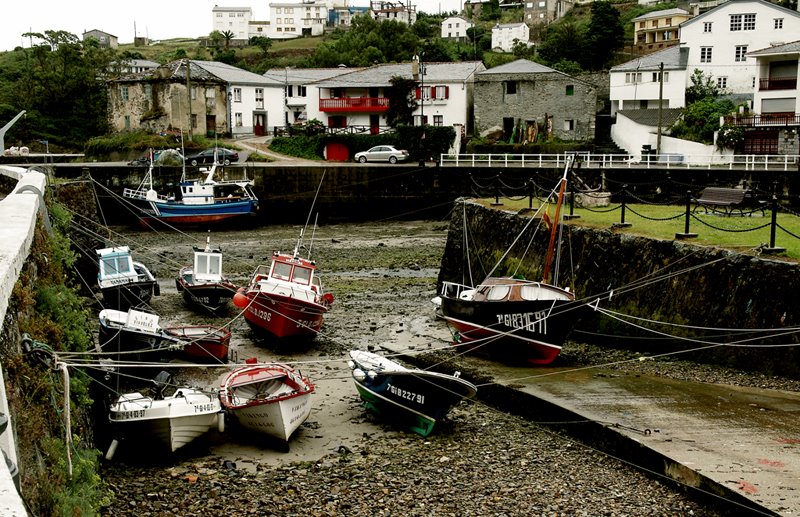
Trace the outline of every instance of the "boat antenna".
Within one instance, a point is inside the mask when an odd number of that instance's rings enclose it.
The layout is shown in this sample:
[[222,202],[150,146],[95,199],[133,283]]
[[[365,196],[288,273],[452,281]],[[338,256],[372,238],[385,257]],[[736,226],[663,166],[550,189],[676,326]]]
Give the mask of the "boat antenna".
[[308,249],[308,260],[312,259],[311,258],[311,250],[313,246],[313,242],[315,234],[315,231],[317,227],[318,216],[318,212],[315,216],[315,221],[310,242]]
[[181,126],[180,130],[181,136],[180,140],[181,142],[181,151],[182,171],[181,182],[184,182],[186,178],[186,170],[185,149],[184,145],[183,130]]
[[[305,231],[308,226],[309,222],[315,206],[321,187],[323,181],[325,176],[326,171],[324,168],[321,178],[314,196],[310,210],[308,214],[306,222],[303,229],[301,231],[297,246],[295,250],[295,256],[302,244],[302,238]],[[315,229],[316,227],[316,218],[315,220]]]
[[554,250],[556,238],[559,228],[560,214],[563,201],[563,197],[567,182],[567,176],[571,168],[574,159],[574,155],[567,155],[565,167],[563,176],[561,180],[555,214],[552,224],[549,244],[547,249],[547,253],[543,271],[543,282],[547,282],[550,275],[550,271],[552,266]]
[[205,251],[208,252],[210,251],[210,236],[211,230],[208,230],[207,238],[206,242],[206,246]]

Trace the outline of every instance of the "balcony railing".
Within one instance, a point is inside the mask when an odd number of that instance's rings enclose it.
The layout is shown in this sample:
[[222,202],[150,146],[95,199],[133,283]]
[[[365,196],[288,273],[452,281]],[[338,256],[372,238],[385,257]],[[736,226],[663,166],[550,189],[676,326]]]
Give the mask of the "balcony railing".
[[800,126],[800,115],[789,113],[772,113],[768,114],[745,116],[731,116],[725,117],[725,123],[737,126],[752,127],[765,127],[788,126]]
[[344,97],[342,98],[336,98],[320,99],[319,106],[320,111],[325,112],[384,112],[388,110],[389,104],[389,99],[384,97]]
[[797,77],[793,78],[784,78],[764,79],[760,79],[759,89],[760,91],[779,90],[793,90],[797,88]]

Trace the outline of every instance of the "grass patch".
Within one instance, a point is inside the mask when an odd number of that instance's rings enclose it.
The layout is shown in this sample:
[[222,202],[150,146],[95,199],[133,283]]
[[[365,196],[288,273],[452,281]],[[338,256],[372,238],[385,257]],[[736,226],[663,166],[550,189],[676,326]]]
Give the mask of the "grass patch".
[[[578,218],[566,222],[572,225],[603,229],[608,229],[633,235],[666,240],[676,240],[676,234],[685,234],[686,214],[685,206],[671,205],[626,204],[624,222],[631,225],[623,228],[614,226],[622,221],[621,205],[613,203],[607,207],[587,208],[575,208],[573,212]],[[763,217],[759,211],[750,216],[707,214],[701,209],[689,216],[689,233],[699,234],[696,238],[686,239],[690,243],[724,248],[746,253],[758,251],[760,247],[770,245],[771,213],[768,209]],[[775,246],[787,250],[776,256],[800,261],[800,240],[793,235],[800,235],[800,217],[787,212],[778,212]],[[528,198],[517,200],[500,198],[501,205],[493,208],[516,211],[529,208]],[[494,198],[476,200],[488,208],[495,202]],[[563,212],[569,214],[569,207],[565,205]],[[540,205],[534,199],[533,209]]]

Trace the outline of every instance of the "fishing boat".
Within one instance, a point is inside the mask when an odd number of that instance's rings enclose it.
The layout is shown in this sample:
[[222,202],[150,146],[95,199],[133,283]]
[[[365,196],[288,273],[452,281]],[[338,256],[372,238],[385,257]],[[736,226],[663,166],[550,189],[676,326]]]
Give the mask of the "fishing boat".
[[219,170],[216,158],[210,168],[203,168],[198,171],[206,176],[193,179],[186,179],[185,163],[178,190],[176,195],[164,195],[153,189],[153,165],[152,161],[144,178],[136,189],[123,188],[123,196],[142,211],[141,223],[149,227],[154,219],[167,223],[171,226],[180,225],[204,225],[226,221],[244,216],[255,215],[258,209],[259,201],[253,190],[254,181],[246,178],[239,180],[214,180]]
[[244,310],[244,318],[253,329],[274,338],[313,338],[321,330],[324,316],[331,308],[334,298],[332,294],[324,292],[315,261],[311,260],[311,246],[305,259],[300,256],[304,231],[302,229],[296,245],[292,254],[273,251],[271,266],[259,265],[252,275],[247,287],[239,288],[233,298],[234,306]]
[[478,387],[461,377],[459,371],[452,375],[437,372],[408,368],[386,357],[367,351],[351,350],[349,365],[359,396],[369,410],[422,436],[428,436],[434,429],[437,422],[444,418],[451,408],[463,400],[474,397]]
[[118,360],[133,361],[158,361],[179,357],[201,362],[227,362],[231,335],[227,329],[206,325],[161,328],[158,315],[142,311],[131,309],[126,312],[110,309],[103,309],[99,315],[99,339],[101,351],[105,353],[118,353]]
[[[559,287],[556,280],[550,280],[554,253],[557,241],[561,205],[572,160],[568,159],[562,179],[554,192],[558,192],[555,213],[556,224],[551,224],[549,244],[544,264],[544,281],[529,280],[516,275],[502,276],[493,276],[492,272],[476,286],[447,281],[442,282],[438,296],[433,300],[438,314],[455,330],[454,344],[488,355],[536,365],[550,364],[559,354],[568,335],[579,319],[578,309],[585,304],[576,301],[574,293],[567,287]],[[523,232],[537,219],[532,217]]]
[[98,285],[102,294],[105,307],[122,310],[150,303],[152,296],[160,294],[160,288],[154,276],[144,264],[134,261],[128,246],[121,246],[96,250],[99,260]]
[[121,439],[128,439],[147,442],[169,452],[174,452],[212,429],[217,428],[220,432],[224,431],[224,416],[218,396],[216,392],[187,387],[179,387],[170,395],[164,396],[165,391],[169,389],[171,377],[163,371],[156,379],[156,394],[151,396],[136,392],[126,393],[117,398],[112,404],[109,411],[109,419],[115,436],[106,454],[106,459],[112,459]]
[[238,288],[222,274],[222,248],[210,246],[210,237],[208,237],[205,248],[193,247],[193,264],[180,269],[175,280],[177,290],[181,293],[183,298],[187,305],[212,313],[218,313],[224,309]]
[[287,442],[293,434],[308,417],[312,408],[312,398],[315,388],[311,382],[291,367],[278,363],[248,365],[232,371],[222,382],[219,395],[222,406],[244,428]]

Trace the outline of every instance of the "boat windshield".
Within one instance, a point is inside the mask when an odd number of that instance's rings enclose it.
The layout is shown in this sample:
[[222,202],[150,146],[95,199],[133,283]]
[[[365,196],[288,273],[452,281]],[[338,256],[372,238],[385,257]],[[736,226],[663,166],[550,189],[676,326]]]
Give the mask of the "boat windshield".
[[303,267],[299,266],[295,266],[293,278],[293,282],[305,285],[309,285],[312,272],[310,268]]
[[271,276],[276,279],[289,281],[291,277],[291,272],[292,268],[291,264],[276,261],[273,266],[273,268]]
[[506,285],[502,285],[498,286],[493,286],[487,294],[487,300],[501,300],[506,298],[510,290],[510,287]]
[[115,256],[102,257],[101,261],[101,265],[104,276],[124,275],[132,272],[132,265],[128,255],[119,255]]

